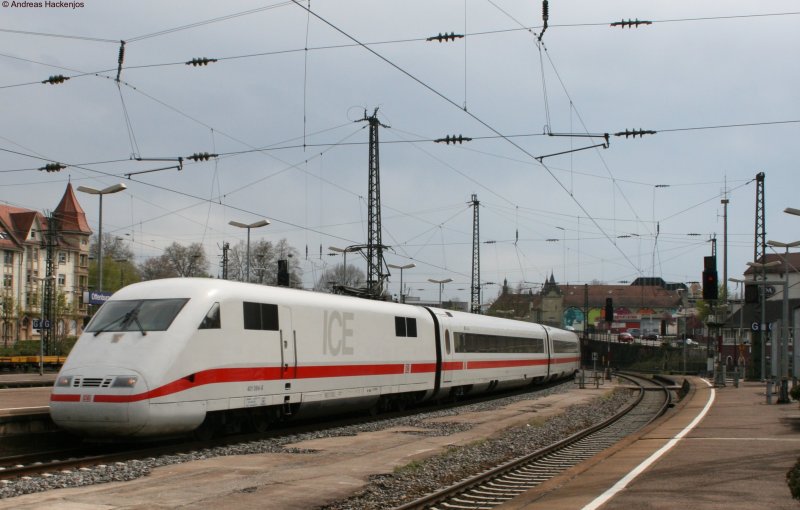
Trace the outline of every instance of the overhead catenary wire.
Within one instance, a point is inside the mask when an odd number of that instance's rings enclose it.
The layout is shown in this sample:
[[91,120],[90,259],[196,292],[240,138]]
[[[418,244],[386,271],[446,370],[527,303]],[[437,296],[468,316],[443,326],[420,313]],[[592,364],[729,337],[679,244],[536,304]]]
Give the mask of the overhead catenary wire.
[[[499,138],[498,136],[497,138]],[[309,14],[309,16],[310,16],[310,15]],[[215,152],[216,152],[216,151],[215,150]]]

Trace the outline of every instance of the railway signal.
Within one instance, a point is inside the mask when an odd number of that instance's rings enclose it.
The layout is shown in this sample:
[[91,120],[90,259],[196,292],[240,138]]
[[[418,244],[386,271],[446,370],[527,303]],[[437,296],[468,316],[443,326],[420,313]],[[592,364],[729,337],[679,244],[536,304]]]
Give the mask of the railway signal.
[[714,300],[718,299],[718,278],[716,266],[716,256],[706,256],[704,259],[704,270],[702,276],[703,280],[702,281],[702,295],[704,300]]

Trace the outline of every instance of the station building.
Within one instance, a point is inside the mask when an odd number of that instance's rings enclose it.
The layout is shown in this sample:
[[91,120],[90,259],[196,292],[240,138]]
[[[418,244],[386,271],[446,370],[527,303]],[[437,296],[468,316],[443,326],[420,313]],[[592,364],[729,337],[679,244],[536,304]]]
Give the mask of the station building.
[[[756,262],[766,265],[764,273],[751,267],[745,271],[741,282],[730,296],[727,303],[718,303],[714,311],[715,321],[718,325],[718,333],[723,361],[729,368],[737,364],[742,367],[750,362],[761,363],[761,352],[752,352],[757,340],[762,334],[765,341],[765,368],[768,376],[772,373],[771,362],[780,346],[784,320],[787,324],[789,336],[789,363],[793,377],[800,377],[800,348],[795,349],[796,334],[794,330],[800,319],[800,253],[767,253]],[[784,319],[784,286],[787,290],[786,315]],[[749,292],[744,291],[749,286]]]
[[[42,315],[45,280],[47,273],[47,243],[54,238],[53,292],[56,323],[51,325],[52,338],[57,342],[69,336],[81,334],[84,319],[88,316],[88,308],[83,301],[83,293],[88,290],[90,229],[85,214],[78,201],[71,184],[67,184],[63,197],[49,217],[37,211],[0,204],[0,248],[3,258],[3,278],[0,296],[0,347],[9,347],[19,340],[39,340],[40,334],[32,323]],[[51,225],[56,236],[48,235]]]
[[[520,320],[530,321],[561,328],[573,329],[578,332],[607,333],[612,334],[637,328],[643,333],[653,333],[663,336],[684,334],[693,324],[687,322],[687,308],[694,289],[682,284],[665,283],[661,278],[640,278],[630,284],[623,285],[585,284],[558,284],[552,274],[544,284],[540,292],[512,292],[505,281],[500,295],[488,310],[488,314]],[[609,324],[605,319],[606,298],[611,298],[614,316]]]

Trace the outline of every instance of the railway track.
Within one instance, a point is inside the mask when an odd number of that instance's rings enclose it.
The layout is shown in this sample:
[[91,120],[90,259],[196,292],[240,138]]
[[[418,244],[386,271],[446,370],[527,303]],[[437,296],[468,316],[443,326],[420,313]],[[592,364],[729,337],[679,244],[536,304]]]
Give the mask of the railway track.
[[[325,431],[347,426],[381,422],[428,412],[432,410],[445,411],[452,408],[523,394],[536,392],[570,382],[538,387],[532,391],[530,389],[483,396],[435,406],[422,406],[403,411],[383,413],[377,416],[351,415],[326,420],[322,422],[311,420],[284,422],[265,432],[232,434],[208,441],[193,441],[185,439],[145,443],[93,444],[89,443],[62,449],[35,452],[19,455],[0,457],[0,484],[4,480],[14,480],[26,477],[46,476],[55,473],[63,473],[98,466],[162,456],[179,456],[218,447],[226,447],[260,440],[278,440],[296,437],[302,434]],[[67,436],[77,442],[81,441],[73,436]]]
[[444,489],[398,507],[394,510],[443,509],[454,509],[465,510],[494,508],[593,456],[643,427],[665,412],[671,403],[671,392],[663,383],[629,374],[619,374],[639,387],[639,397],[629,406],[607,420],[573,435],[555,444],[486,471]]

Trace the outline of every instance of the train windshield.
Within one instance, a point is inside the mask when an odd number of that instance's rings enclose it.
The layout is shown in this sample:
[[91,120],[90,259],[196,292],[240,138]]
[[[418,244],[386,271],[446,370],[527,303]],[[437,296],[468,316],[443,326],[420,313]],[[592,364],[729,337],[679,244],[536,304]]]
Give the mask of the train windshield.
[[174,299],[164,299],[109,301],[102,306],[84,331],[94,332],[95,336],[105,331],[141,331],[144,335],[146,331],[163,331],[167,330],[177,315],[188,300],[187,298],[178,298]]

